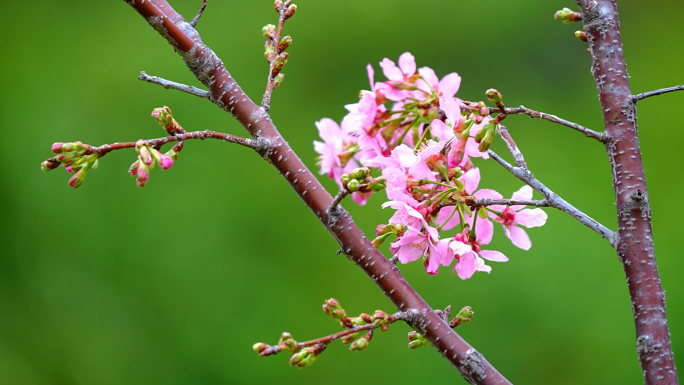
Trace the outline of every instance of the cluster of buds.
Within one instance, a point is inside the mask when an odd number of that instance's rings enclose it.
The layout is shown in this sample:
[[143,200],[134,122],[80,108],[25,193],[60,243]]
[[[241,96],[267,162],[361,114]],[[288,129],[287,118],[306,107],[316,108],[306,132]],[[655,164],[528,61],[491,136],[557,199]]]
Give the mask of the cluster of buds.
[[150,170],[154,168],[157,163],[164,170],[169,169],[173,163],[173,158],[166,154],[161,154],[157,149],[153,148],[145,140],[140,140],[136,143],[135,148],[139,155],[137,160],[131,166],[129,170],[132,176],[136,176],[136,182],[139,187],[144,187],[148,180]]
[[393,234],[400,238],[403,234],[406,226],[395,224],[382,224],[377,226],[376,231],[376,238],[371,243],[377,248],[379,248],[389,236]]
[[271,65],[271,72],[270,76],[273,80],[273,86],[274,88],[280,85],[284,79],[284,74],[281,72],[287,61],[290,55],[284,51],[292,44],[292,37],[289,35],[280,38],[280,31],[284,22],[295,14],[297,7],[295,4],[291,4],[291,0],[284,1],[275,0],[275,9],[281,16],[279,27],[271,24],[267,25],[262,28],[262,34],[267,40],[265,44],[265,50],[264,54],[266,58]]
[[469,306],[464,306],[455,317],[454,319],[449,322],[450,327],[454,328],[461,324],[464,324],[470,322],[472,317],[474,314],[471,307]]
[[416,331],[412,331],[408,333],[409,344],[408,345],[410,349],[414,349],[429,345],[430,344],[428,340],[424,338],[424,336]]
[[151,117],[156,121],[171,135],[179,134],[186,132],[180,125],[173,117],[171,109],[167,105],[159,108],[155,108],[151,114]]
[[53,144],[51,150],[58,155],[45,161],[41,165],[42,171],[50,171],[62,165],[68,170],[66,171],[74,175],[68,180],[68,185],[76,189],[81,186],[87,174],[90,169],[97,168],[99,155],[92,152],[91,146],[78,142],[65,143],[59,142]]
[[282,13],[284,19],[289,19],[295,14],[297,7],[295,4],[291,4],[291,0],[287,0],[284,2],[281,0],[276,0],[274,4],[275,9],[278,13]]
[[387,179],[383,177],[377,178],[371,178],[371,170],[367,167],[355,168],[348,174],[343,174],[341,177],[342,186],[349,192],[359,192],[363,193],[372,192],[377,192],[383,190],[387,185]]
[[582,20],[582,16],[580,13],[572,11],[571,9],[567,8],[563,8],[563,9],[556,12],[554,16],[556,20],[560,20],[567,24],[574,22],[580,21]]

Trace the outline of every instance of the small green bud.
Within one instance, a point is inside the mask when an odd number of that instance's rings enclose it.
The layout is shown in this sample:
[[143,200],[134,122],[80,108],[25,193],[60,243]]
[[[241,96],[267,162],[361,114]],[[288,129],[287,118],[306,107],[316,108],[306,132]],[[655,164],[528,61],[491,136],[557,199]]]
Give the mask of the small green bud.
[[288,352],[292,353],[298,350],[298,344],[293,338],[291,334],[287,332],[283,332],[280,339],[278,343],[278,347],[282,350],[280,351]]
[[372,191],[377,192],[382,190],[386,188],[387,186],[387,179],[383,177],[382,177],[375,179],[371,179],[370,183],[370,187]]
[[486,91],[485,94],[489,101],[493,103],[498,103],[502,102],[502,97],[501,93],[497,90],[492,88]]
[[61,163],[53,160],[47,160],[41,163],[41,167],[42,171],[50,171],[56,169],[60,164]]
[[366,167],[363,167],[359,168],[353,169],[349,176],[351,179],[355,179],[362,180],[369,176],[370,176],[370,168]]
[[360,338],[352,343],[350,346],[350,350],[355,352],[362,351],[366,349],[369,341],[365,338]]
[[583,31],[576,31],[575,34],[575,36],[579,39],[584,42],[588,42],[587,34]]
[[347,188],[349,191],[354,192],[358,190],[360,184],[358,180],[356,179],[351,179],[347,184]]
[[265,38],[272,39],[276,34],[276,26],[272,24],[268,24],[262,28],[262,34]]

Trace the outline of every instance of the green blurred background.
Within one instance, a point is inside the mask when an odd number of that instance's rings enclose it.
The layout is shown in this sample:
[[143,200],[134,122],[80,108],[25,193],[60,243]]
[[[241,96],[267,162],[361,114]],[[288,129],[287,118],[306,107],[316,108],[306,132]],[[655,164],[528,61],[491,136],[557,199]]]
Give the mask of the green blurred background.
[[[466,383],[433,349],[408,350],[405,325],[398,324],[374,339],[366,352],[352,353],[342,344],[332,344],[311,369],[289,368],[286,354],[260,359],[250,348],[258,340],[274,344],[284,329],[303,341],[339,330],[319,309],[324,298],[337,297],[350,313],[394,310],[390,302],[358,268],[335,252],[338,246],[273,168],[249,150],[225,143],[191,141],[170,171],[154,170],[146,189],[138,188],[126,171],[136,156],[132,150],[110,153],[77,191],[67,186],[68,174],[61,169],[47,174],[39,170],[53,142],[78,140],[95,145],[163,136],[163,130],[148,116],[153,108],[168,104],[187,131],[211,129],[245,136],[242,126],[208,101],[136,80],[140,71],[193,85],[199,85],[167,43],[124,1],[33,1],[29,3],[1,0],[0,25],[6,32],[0,69],[0,177],[4,186],[0,192],[0,382],[4,385],[82,384],[86,385],[305,383],[344,384],[361,381]],[[602,131],[601,113],[586,46],[572,35],[579,26],[554,21],[553,13],[574,1],[427,1],[375,0],[325,1],[299,0],[297,14],[285,27],[293,37],[285,82],[274,94],[271,113],[281,132],[310,167],[315,167],[312,141],[318,138],[314,122],[326,116],[339,121],[367,83],[365,65],[382,61],[410,50],[420,66],[431,66],[440,77],[455,70],[462,76],[461,99],[482,99],[485,89],[498,87],[509,106],[525,105]],[[503,251],[511,260],[465,282],[446,272],[428,277],[419,263],[401,267],[406,277],[429,303],[438,308],[473,306],[475,320],[457,330],[512,382],[530,384],[641,384],[630,303],[621,265],[606,241],[566,215],[549,209],[548,226],[529,230],[534,246],[528,253],[513,247],[498,228],[492,248]],[[677,365],[684,371],[684,289],[679,200],[684,189],[681,173],[684,135],[678,114],[684,101],[684,92],[640,101],[638,118],[653,213],[654,237],[663,286],[667,291],[669,323]],[[568,128],[521,116],[505,121],[536,176],[563,197],[614,230],[615,210],[608,160],[601,145]],[[620,1],[623,39],[633,93],[684,83],[682,50],[684,1],[674,0],[651,3]],[[260,100],[267,72],[260,27],[277,20],[270,1],[211,1],[198,27],[201,35],[253,100]],[[377,194],[365,208],[344,202],[361,228],[369,234],[392,214],[379,208],[385,194]],[[495,188],[507,197],[522,185],[493,162],[479,162],[484,174],[481,187]],[[171,5],[191,19],[201,1],[177,0]],[[493,149],[505,152],[500,142]]]

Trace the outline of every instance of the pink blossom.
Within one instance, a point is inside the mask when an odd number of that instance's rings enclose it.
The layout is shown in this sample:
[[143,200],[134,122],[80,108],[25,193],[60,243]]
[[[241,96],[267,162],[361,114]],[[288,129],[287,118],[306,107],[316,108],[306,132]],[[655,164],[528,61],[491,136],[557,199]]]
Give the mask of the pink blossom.
[[[524,209],[524,205],[515,205],[508,207],[497,205],[492,205],[490,209],[502,212],[500,216],[490,212],[489,215],[496,221],[503,224],[505,234],[512,242],[516,246],[524,250],[529,250],[531,246],[531,242],[529,237],[525,231],[516,225],[524,226],[528,228],[537,227],[544,225],[548,216],[541,208],[529,209]],[[530,186],[526,185],[513,194],[511,200],[531,200],[534,192]],[[494,196],[490,199],[501,199],[500,193],[498,197]]]
[[[454,255],[458,260],[453,270],[462,279],[469,279],[477,271],[491,272],[491,267],[485,264],[483,258],[491,261],[500,262],[505,262],[509,260],[504,254],[498,251],[486,250],[481,250],[480,243],[476,240],[470,240],[467,230],[462,233],[456,234],[450,247],[454,250]],[[464,252],[459,252],[455,247],[459,247],[463,250],[462,244],[470,244],[471,250]]]
[[[336,122],[328,118],[324,118],[316,123],[322,142],[314,141],[314,150],[320,154],[320,174],[326,174],[331,178],[338,180],[340,176],[344,173],[342,169],[343,167],[339,154],[352,144],[351,139],[340,127]],[[353,164],[350,164],[350,165],[353,170]]]
[[393,61],[387,58],[380,62],[384,75],[390,80],[386,84],[391,85],[385,91],[385,95],[389,100],[398,101],[407,98],[411,93],[407,90],[398,88],[397,84],[402,83],[406,84],[415,73],[416,69],[415,58],[408,51],[399,57],[399,67],[397,67]]
[[451,73],[447,75],[440,81],[433,70],[428,67],[421,67],[418,71],[422,78],[416,82],[418,88],[430,95],[431,93],[431,88],[435,90],[438,97],[443,98],[441,97],[449,98],[453,97],[459,89],[461,81],[461,77],[456,73]]

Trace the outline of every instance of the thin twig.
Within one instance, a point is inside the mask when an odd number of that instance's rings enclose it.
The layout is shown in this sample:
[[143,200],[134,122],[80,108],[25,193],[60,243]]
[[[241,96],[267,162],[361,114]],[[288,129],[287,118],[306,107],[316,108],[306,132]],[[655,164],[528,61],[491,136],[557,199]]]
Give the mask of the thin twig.
[[[546,207],[552,207],[548,200],[525,200],[503,199],[477,199],[473,197],[465,197],[461,198],[464,203],[472,208],[483,207],[494,205],[514,206],[519,205],[523,206]],[[457,205],[460,201],[451,201],[440,205],[440,207]]]
[[333,201],[330,205],[328,209],[328,213],[332,214],[336,211],[337,207],[342,200],[350,193],[349,191],[345,189],[341,189],[336,196]]
[[[328,344],[338,339],[348,335],[363,331],[371,331],[382,326],[376,326],[372,323],[355,326],[344,330],[340,332],[316,339],[303,342],[297,342],[297,349],[294,353],[304,348],[320,344]],[[388,317],[388,321],[384,324],[391,324],[400,320],[406,320],[411,316],[404,312],[398,312]],[[266,346],[260,353],[260,356],[265,356],[278,354],[281,350],[278,345]]]
[[262,99],[261,108],[268,113],[270,106],[271,96],[275,88],[275,81],[274,68],[276,63],[276,59],[281,52],[280,49],[280,42],[282,34],[282,30],[286,19],[285,12],[290,3],[288,0],[278,11],[279,15],[279,22],[277,28],[276,35],[271,39],[274,50],[272,58],[269,61],[269,74],[267,82],[267,86]]
[[647,92],[632,96],[632,99],[635,103],[645,98],[659,95],[670,92],[677,91],[683,91],[684,89],[684,85],[679,85],[677,86],[671,87]]
[[614,246],[616,241],[612,231],[573,206],[556,194],[534,177],[532,173],[527,169],[525,169],[511,165],[490,149],[488,154],[516,177],[529,185],[544,196],[548,202],[549,206],[560,210],[570,215],[591,229],[610,242],[611,246]]
[[527,108],[521,105],[520,107],[507,108],[503,111],[498,108],[489,108],[490,113],[500,113],[504,112],[509,115],[512,114],[524,114],[534,118],[538,118],[546,120],[572,128],[586,135],[587,137],[595,139],[601,142],[605,142],[607,138],[605,134],[587,128],[580,125],[560,118],[554,115],[544,113]]
[[197,14],[192,20],[189,24],[193,27],[197,27],[196,26],[203,13],[205,9],[207,4],[207,0],[203,0],[203,3],[200,10],[199,10]]
[[[145,140],[151,146],[158,148],[165,144],[175,142],[196,139],[204,140],[205,139],[215,139],[237,144],[253,149],[260,153],[264,151],[267,146],[263,140],[240,137],[228,134],[208,130],[200,131],[188,132],[171,136]],[[122,149],[135,147],[137,141],[129,142],[107,144],[98,147],[86,145],[85,155],[97,153],[100,159],[109,152]],[[54,160],[54,157],[47,160]]]
[[195,87],[182,84],[167,80],[156,76],[152,76],[148,75],[142,70],[138,79],[152,83],[160,85],[167,89],[174,89],[178,90],[197,96],[201,98],[210,99],[210,94],[209,92]]

